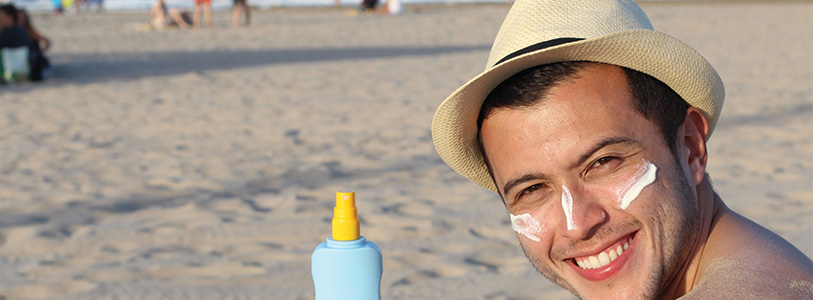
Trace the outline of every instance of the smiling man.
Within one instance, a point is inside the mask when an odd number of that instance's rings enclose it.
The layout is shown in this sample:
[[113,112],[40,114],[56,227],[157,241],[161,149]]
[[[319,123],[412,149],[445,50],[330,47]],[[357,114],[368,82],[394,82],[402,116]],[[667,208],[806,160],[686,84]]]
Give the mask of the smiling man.
[[724,94],[722,81],[709,63],[693,49],[673,37],[654,31],[641,9],[632,1],[565,1],[519,0],[514,4],[498,34],[485,71],[456,91],[441,104],[432,123],[433,140],[438,153],[452,169],[501,196],[520,244],[535,268],[548,278],[583,299],[716,299],[735,298],[758,299],[810,299],[813,295],[813,261],[776,234],[731,211],[714,191],[705,169],[708,155],[706,145],[722,109]]

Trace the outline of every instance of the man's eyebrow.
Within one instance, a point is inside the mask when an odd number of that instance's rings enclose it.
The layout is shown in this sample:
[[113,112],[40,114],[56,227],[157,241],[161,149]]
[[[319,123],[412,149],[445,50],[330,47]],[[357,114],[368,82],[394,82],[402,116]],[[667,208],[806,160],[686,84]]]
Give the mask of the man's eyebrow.
[[543,178],[545,178],[545,176],[541,174],[536,173],[534,174],[526,174],[518,178],[509,181],[509,182],[504,185],[503,190],[503,196],[505,197],[511,189],[520,184],[527,181]]
[[[600,141],[587,151],[582,154],[577,161],[570,166],[570,169],[576,168],[590,158],[595,153],[603,148],[611,145],[627,143],[634,143],[634,140],[624,137],[609,137]],[[503,188],[503,197],[507,196],[509,191],[516,186],[527,181],[546,178],[545,175],[537,173],[530,173],[511,180],[506,183]]]
[[630,143],[634,143],[634,140],[624,137],[609,137],[600,141],[587,151],[582,154],[577,161],[576,161],[570,166],[570,170],[576,168],[582,164],[586,161],[598,151],[605,147],[612,145],[619,144]]

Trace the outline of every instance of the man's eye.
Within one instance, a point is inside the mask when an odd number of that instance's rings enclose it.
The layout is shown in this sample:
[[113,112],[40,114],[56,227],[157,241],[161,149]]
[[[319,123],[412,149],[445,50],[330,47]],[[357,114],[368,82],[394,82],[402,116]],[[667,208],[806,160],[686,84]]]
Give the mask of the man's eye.
[[598,173],[608,172],[616,168],[623,161],[621,158],[612,156],[606,156],[600,158],[593,162],[592,166],[587,170],[587,174],[591,173],[600,172]]
[[617,160],[619,158],[615,157],[607,156],[608,157],[604,157],[600,158],[594,162],[593,166],[594,168],[603,167],[608,165],[613,162]]
[[521,191],[517,197],[518,200],[522,198],[533,194],[544,188],[547,185],[543,184],[535,184],[533,185],[528,187]]

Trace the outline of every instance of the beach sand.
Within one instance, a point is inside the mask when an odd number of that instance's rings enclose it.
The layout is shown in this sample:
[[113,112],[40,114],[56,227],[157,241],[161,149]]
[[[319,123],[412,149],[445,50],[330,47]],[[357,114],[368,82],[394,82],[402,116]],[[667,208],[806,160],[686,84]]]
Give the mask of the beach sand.
[[[216,13],[215,30],[142,31],[134,23],[146,23],[146,12],[34,17],[37,26],[55,42],[49,53],[57,75],[46,82],[0,88],[0,299],[313,299],[310,259],[313,249],[329,236],[335,191],[355,191],[364,235],[379,245],[384,253],[383,298],[392,299],[573,299],[569,293],[539,276],[521,252],[501,200],[450,170],[433,151],[429,127],[435,108],[449,94],[483,69],[492,42],[509,5],[409,6],[405,15],[349,17],[344,9],[278,9],[255,12],[250,28],[231,29],[229,12]],[[694,47],[715,66],[726,84],[726,102],[719,125],[710,141],[709,172],[720,195],[731,208],[783,236],[809,256],[813,255],[813,29],[813,4],[806,2],[669,3],[643,3],[655,28],[678,37]]]

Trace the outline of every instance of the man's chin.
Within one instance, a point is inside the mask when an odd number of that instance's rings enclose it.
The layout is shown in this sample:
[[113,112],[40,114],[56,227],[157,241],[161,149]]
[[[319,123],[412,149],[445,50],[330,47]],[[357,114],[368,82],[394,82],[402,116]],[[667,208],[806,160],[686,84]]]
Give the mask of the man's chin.
[[549,271],[545,272],[538,270],[542,275],[555,284],[569,291],[575,296],[581,299],[651,299],[652,295],[651,286],[647,285],[643,278],[619,278],[615,280],[608,280],[600,282],[596,282],[577,277],[574,278],[570,276],[566,279],[558,274],[554,274]]
[[616,278],[612,278],[601,281],[591,281],[580,277],[570,278],[564,283],[556,283],[567,289],[573,294],[581,299],[650,299],[654,293],[651,286],[647,281],[646,277],[632,275],[634,276],[619,276]]

